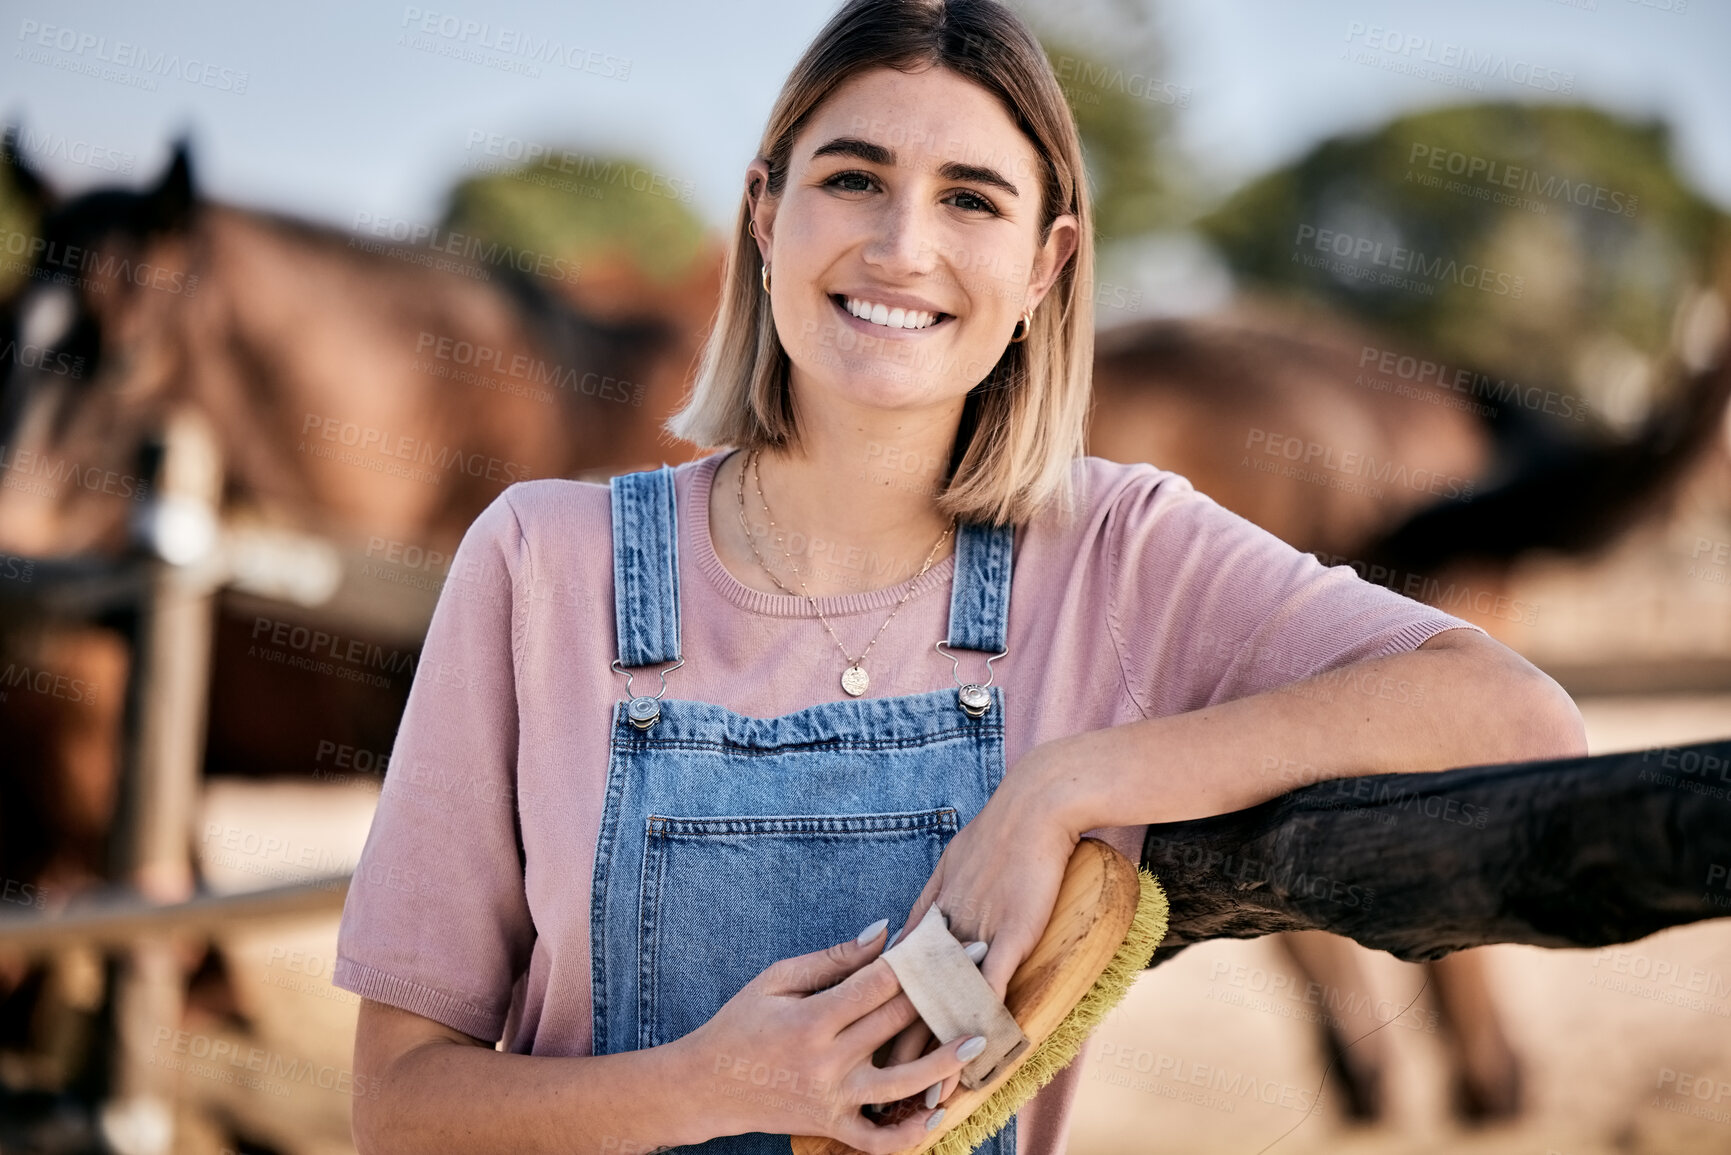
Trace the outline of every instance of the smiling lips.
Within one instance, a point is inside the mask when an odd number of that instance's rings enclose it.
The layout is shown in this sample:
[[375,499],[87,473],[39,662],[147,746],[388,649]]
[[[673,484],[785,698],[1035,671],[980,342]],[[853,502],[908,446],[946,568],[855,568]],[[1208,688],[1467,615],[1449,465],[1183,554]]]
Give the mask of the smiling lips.
[[869,323],[894,329],[918,330],[928,328],[951,315],[944,313],[890,306],[860,298],[836,296],[832,298],[852,315]]

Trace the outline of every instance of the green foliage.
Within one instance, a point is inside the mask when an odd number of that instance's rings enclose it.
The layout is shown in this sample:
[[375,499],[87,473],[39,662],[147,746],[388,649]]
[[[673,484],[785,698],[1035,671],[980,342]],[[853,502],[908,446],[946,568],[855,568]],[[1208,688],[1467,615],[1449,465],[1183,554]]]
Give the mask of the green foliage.
[[1189,192],[1175,176],[1180,170],[1166,155],[1173,109],[1189,97],[1188,91],[1161,78],[1158,58],[1145,51],[1140,58],[1116,59],[1087,51],[1054,34],[1039,36],[1080,133],[1094,211],[1097,242],[1102,248],[1124,239],[1172,225],[1184,215]]
[[623,256],[649,280],[664,284],[683,276],[702,248],[706,228],[689,204],[691,186],[631,157],[587,155],[573,150],[553,150],[547,157],[503,171],[467,178],[453,188],[444,223],[448,230],[469,233],[525,251],[558,256],[585,266],[597,258]]
[[1575,380],[1585,390],[1583,350],[1616,348],[1649,362],[1667,347],[1678,302],[1710,277],[1709,265],[1726,238],[1724,214],[1689,188],[1675,168],[1667,129],[1659,123],[1636,123],[1587,107],[1486,103],[1408,114],[1371,133],[1325,141],[1294,163],[1252,182],[1199,222],[1241,277],[1279,292],[1315,299],[1381,324],[1449,358],[1535,382]]
[[[34,203],[20,193],[14,183],[8,170],[0,165],[0,238],[31,237],[40,225]],[[0,300],[8,299],[22,287],[29,269],[29,245],[23,245],[23,255],[8,254],[0,263]]]

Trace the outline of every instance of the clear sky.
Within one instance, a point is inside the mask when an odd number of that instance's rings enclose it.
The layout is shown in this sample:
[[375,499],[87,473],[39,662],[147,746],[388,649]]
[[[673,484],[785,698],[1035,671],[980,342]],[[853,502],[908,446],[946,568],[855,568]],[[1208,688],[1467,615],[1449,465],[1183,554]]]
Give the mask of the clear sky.
[[[486,161],[486,142],[532,141],[587,150],[630,149],[668,179],[691,182],[694,206],[714,224],[730,213],[769,106],[791,63],[836,5],[826,0],[614,1],[432,0],[411,4],[327,0],[125,3],[114,0],[1,0],[0,115],[29,129],[32,160],[63,190],[115,181],[129,157],[135,182],[155,175],[176,132],[192,133],[198,182],[209,195],[352,227],[363,216],[431,222],[466,161]],[[1403,110],[1470,98],[1553,98],[1566,81],[1578,98],[1627,113],[1662,116],[1674,126],[1685,173],[1722,206],[1731,204],[1731,0],[1020,0],[1018,9],[1086,38],[1106,36],[1118,46],[1140,44],[1151,28],[1163,54],[1145,56],[1147,77],[1175,108],[1179,138],[1208,184],[1226,188],[1336,132],[1372,126]],[[1455,63],[1468,57],[1503,60],[1478,93],[1461,89],[1472,77]],[[537,65],[521,49],[550,43],[560,59]]]

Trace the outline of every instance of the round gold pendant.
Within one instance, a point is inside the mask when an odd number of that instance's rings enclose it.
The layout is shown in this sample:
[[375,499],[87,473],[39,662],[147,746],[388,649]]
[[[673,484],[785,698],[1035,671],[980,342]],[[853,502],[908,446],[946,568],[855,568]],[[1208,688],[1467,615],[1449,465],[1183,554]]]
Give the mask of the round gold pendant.
[[866,671],[860,666],[856,664],[848,667],[841,676],[841,685],[844,691],[851,696],[858,697],[865,693],[869,684],[869,679]]

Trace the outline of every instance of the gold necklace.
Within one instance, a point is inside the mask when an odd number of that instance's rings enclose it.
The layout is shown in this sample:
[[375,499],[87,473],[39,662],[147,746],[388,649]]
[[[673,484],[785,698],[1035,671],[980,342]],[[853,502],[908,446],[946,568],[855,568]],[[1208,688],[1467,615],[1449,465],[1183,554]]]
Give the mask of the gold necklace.
[[[807,599],[849,663],[839,679],[842,689],[853,698],[863,695],[869,686],[869,677],[863,666],[863,661],[883,631],[913,593],[913,585],[928,571],[939,548],[956,528],[957,520],[953,518],[951,524],[936,541],[918,575],[909,581],[909,588],[859,658],[850,658],[835,632],[810,593],[785,547],[783,551]],[[738,498],[740,522],[748,543],[760,565],[777,586],[789,594],[794,594],[769,567],[758,550],[746,516],[743,492],[744,477],[748,469],[754,473],[754,484],[772,530],[776,525],[761,491],[761,477],[757,468],[758,450],[753,450],[740,471],[738,481]]]

